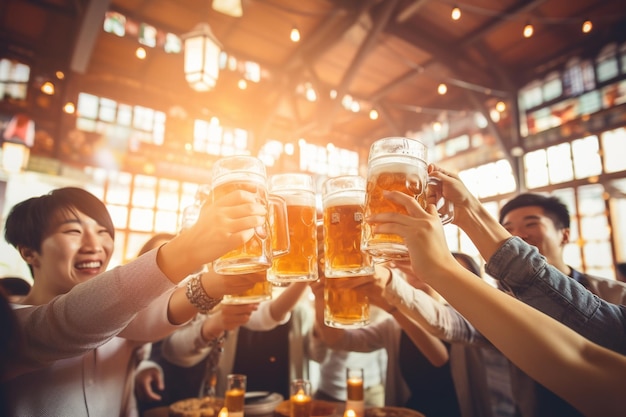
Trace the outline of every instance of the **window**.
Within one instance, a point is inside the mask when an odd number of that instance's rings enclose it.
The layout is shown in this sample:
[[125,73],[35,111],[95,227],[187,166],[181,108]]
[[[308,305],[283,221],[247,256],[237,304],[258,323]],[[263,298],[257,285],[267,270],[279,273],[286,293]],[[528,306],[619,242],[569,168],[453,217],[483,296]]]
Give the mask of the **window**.
[[194,123],[194,136],[193,147],[194,151],[206,153],[219,156],[240,155],[244,155],[249,154],[248,147],[248,132],[243,129],[222,127],[218,119],[214,117],[209,121],[196,119]]
[[616,77],[619,75],[619,67],[617,57],[617,44],[613,43],[604,47],[601,51],[596,60],[596,67],[597,81],[601,83]]
[[[483,198],[501,194],[505,194],[516,190],[516,184],[510,164],[507,160],[499,160],[499,161],[482,165],[480,166],[459,172],[461,179],[471,192],[479,198]],[[490,181],[484,181],[484,178],[490,178]]]
[[4,58],[5,59],[0,59],[0,100],[9,99],[26,100],[28,83],[30,76],[30,68],[28,65],[15,61]]
[[546,151],[542,149],[536,151],[525,153],[524,158],[525,180],[527,187],[531,189],[543,186],[548,185],[549,181]]
[[563,76],[564,93],[568,96],[577,96],[586,91],[589,91],[595,88],[595,79],[594,68],[590,60],[579,61],[576,57],[567,63]]
[[599,151],[598,136],[589,136],[584,138],[575,140],[572,143],[572,150],[575,175],[577,179],[589,177],[602,174],[602,165]]
[[140,106],[133,106],[122,104],[110,99],[85,93],[79,93],[77,105],[77,117],[76,126],[79,130],[96,133],[103,135],[107,145],[119,151],[125,151],[130,147],[135,150],[138,144],[132,142],[145,142],[162,146],[164,139],[166,118],[165,113],[152,109]]
[[300,152],[300,168],[301,170],[331,177],[342,175],[358,175],[359,162],[358,153],[350,150],[339,148],[329,143],[326,147],[305,142],[302,138],[299,142]]
[[562,84],[559,72],[554,71],[546,76],[545,81],[543,85],[543,100],[547,102],[555,99],[561,96],[563,92]]
[[623,157],[626,152],[626,128],[622,127],[614,130],[603,132],[601,136],[604,161],[604,170],[608,173],[616,172],[626,170],[626,158]]

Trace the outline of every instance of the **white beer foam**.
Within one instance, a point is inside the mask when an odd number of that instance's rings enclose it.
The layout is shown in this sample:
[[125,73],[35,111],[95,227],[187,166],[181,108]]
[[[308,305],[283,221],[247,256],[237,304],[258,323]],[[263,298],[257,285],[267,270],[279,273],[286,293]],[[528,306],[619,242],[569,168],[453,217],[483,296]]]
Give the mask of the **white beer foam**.
[[316,207],[315,195],[312,193],[300,194],[278,193],[274,193],[284,198],[287,205],[292,206],[305,206]]
[[266,179],[262,176],[254,173],[244,172],[232,172],[220,176],[212,181],[212,187],[214,188],[225,183],[236,182],[251,182],[257,184],[261,184],[266,187]]
[[385,172],[393,173],[414,174],[417,172],[422,173],[422,171],[426,177],[427,169],[427,165],[425,161],[409,157],[395,156],[394,157],[384,158],[378,163],[372,164],[369,169],[369,177]]
[[350,192],[343,191],[341,195],[331,195],[326,197],[323,202],[324,207],[331,207],[349,205],[363,205],[365,200],[365,191],[354,191],[350,196]]

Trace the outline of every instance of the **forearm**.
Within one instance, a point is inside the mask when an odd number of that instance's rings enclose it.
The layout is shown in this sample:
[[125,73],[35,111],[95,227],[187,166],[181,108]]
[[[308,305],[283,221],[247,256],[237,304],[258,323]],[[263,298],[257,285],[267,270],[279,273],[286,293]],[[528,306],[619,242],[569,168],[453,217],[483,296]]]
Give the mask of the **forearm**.
[[477,199],[472,196],[468,201],[466,205],[459,207],[455,206],[455,218],[454,223],[464,231],[475,245],[484,259],[488,261],[501,245],[512,235],[493,217]]
[[270,313],[273,320],[280,323],[293,309],[300,299],[302,295],[308,287],[308,282],[294,282],[289,285],[281,294],[270,302]]
[[[440,276],[432,280],[431,284],[484,335],[503,353],[514,363],[530,376],[589,415],[603,415],[601,409],[611,402],[615,405],[616,392],[626,378],[624,358],[604,350],[605,355],[613,357],[619,368],[614,368],[616,372],[609,372],[610,367],[605,367],[603,356],[597,353],[602,348],[590,347],[591,343],[563,325],[531,307],[488,285],[460,267],[453,266],[448,270],[443,270]],[[590,352],[595,361],[590,361]],[[618,385],[617,379],[623,380]]]
[[412,340],[414,344],[434,366],[438,367],[443,365],[448,362],[449,358],[447,349],[441,340],[427,332],[418,324],[411,320],[398,310],[392,312],[394,317],[408,336]]
[[186,326],[179,329],[163,340],[161,347],[163,357],[170,362],[179,366],[188,367],[195,365],[206,357],[210,350],[208,343],[201,335],[202,319],[198,319]]
[[464,317],[451,307],[434,299],[423,291],[415,288],[405,281],[394,274],[384,292],[384,296],[391,304],[396,306],[401,312],[416,322],[434,336],[452,343],[485,343],[484,339]]
[[623,354],[626,354],[626,336],[624,329],[626,322],[626,308],[606,302],[593,294],[582,285],[548,264],[544,257],[540,255],[536,248],[527,244],[519,238],[515,237],[508,240],[493,256],[486,266],[486,270],[490,275],[499,280],[520,300],[557,320],[594,342]]

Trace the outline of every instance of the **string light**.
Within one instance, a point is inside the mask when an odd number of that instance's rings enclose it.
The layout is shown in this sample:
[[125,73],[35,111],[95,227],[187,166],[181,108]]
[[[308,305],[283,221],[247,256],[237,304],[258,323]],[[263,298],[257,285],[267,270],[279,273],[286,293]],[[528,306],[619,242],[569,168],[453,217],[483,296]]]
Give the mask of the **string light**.
[[454,20],[456,21],[460,19],[461,15],[461,10],[456,6],[452,9],[451,16],[452,20]]
[[245,90],[247,87],[247,81],[244,79],[240,79],[238,82],[238,88],[242,90]]
[[143,60],[146,58],[147,54],[146,50],[142,47],[138,47],[136,50],[135,54],[138,59]]
[[441,83],[440,85],[439,83],[437,90],[439,95],[445,95],[447,92],[447,85],[443,83]]
[[503,113],[506,108],[506,104],[502,101],[498,101],[495,107],[498,112]]
[[371,109],[369,113],[369,118],[372,120],[377,120],[379,116],[378,111],[375,109]]
[[532,24],[528,23],[524,26],[523,32],[523,36],[526,38],[530,38],[533,34],[534,32],[534,28]]
[[299,42],[301,37],[300,38],[300,33],[298,29],[294,26],[291,31],[290,36],[291,41],[295,43]]
[[585,20],[582,25],[582,32],[584,33],[588,33],[592,30],[593,26],[592,22],[589,20]]
[[64,105],[63,109],[65,113],[70,114],[74,114],[75,110],[75,104],[72,102],[68,102]]
[[47,82],[43,83],[40,89],[41,92],[47,95],[54,95],[55,91],[55,87],[54,84],[49,81],[45,81]]

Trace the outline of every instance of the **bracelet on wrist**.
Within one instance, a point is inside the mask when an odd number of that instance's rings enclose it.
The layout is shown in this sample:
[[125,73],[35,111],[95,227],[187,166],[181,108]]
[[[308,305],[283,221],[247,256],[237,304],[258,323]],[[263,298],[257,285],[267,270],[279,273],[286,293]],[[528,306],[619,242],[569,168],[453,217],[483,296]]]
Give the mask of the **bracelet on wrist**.
[[222,301],[222,297],[218,298],[213,298],[208,295],[202,286],[201,279],[201,275],[195,275],[187,281],[186,296],[190,303],[201,313],[205,314],[212,310],[214,307]]

